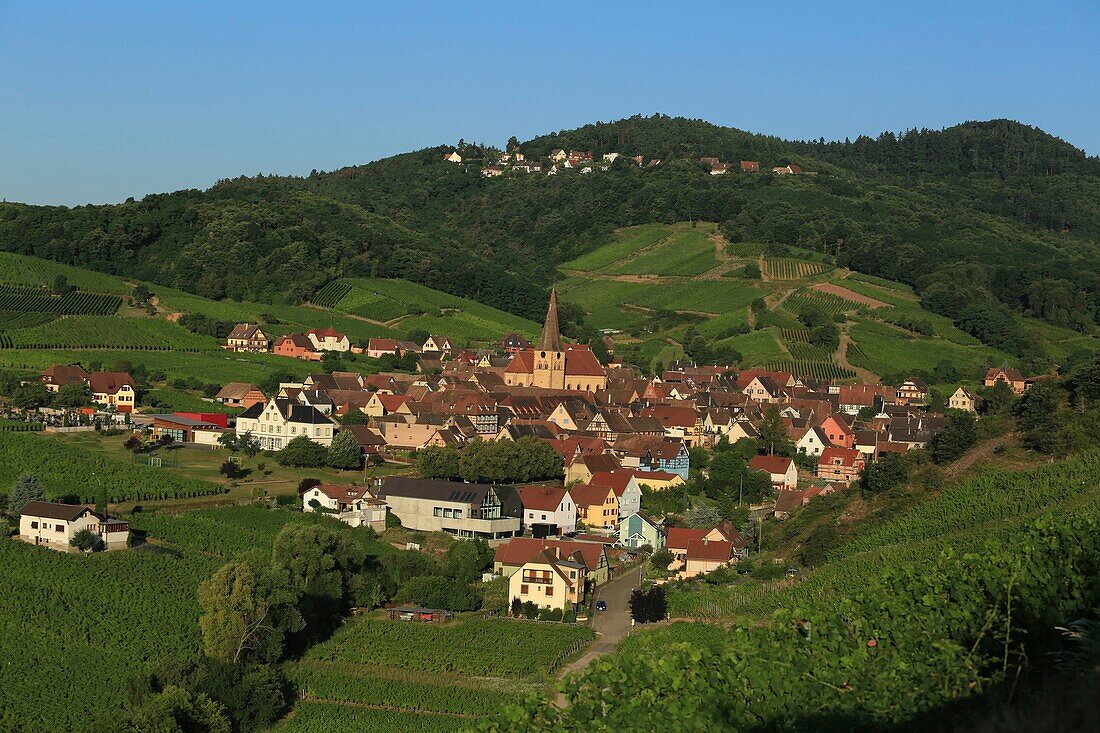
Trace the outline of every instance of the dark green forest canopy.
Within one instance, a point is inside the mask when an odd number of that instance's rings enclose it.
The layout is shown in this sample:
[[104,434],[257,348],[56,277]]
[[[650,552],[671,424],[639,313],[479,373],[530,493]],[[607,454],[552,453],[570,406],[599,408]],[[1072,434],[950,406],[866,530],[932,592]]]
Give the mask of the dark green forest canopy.
[[[639,167],[624,156],[593,176],[520,174],[485,180],[478,169],[500,152],[472,144],[459,147],[468,162],[457,166],[441,159],[452,147],[430,148],[365,165],[301,177],[256,176],[225,180],[206,191],[186,190],[113,205],[66,208],[0,203],[0,248],[174,286],[214,298],[304,301],[333,277],[375,275],[405,278],[533,318],[541,317],[557,265],[601,244],[615,228],[653,222],[718,221],[729,239],[810,247],[853,269],[906,282],[921,292],[927,307],[968,324],[979,338],[1017,352],[1026,347],[1011,326],[1013,314],[1024,313],[1081,331],[1095,328],[1100,262],[1100,161],[1040,130],[1010,121],[970,122],[940,131],[919,130],[842,142],[793,142],[689,119],[652,116],[595,124],[520,143],[526,154],[542,155],[557,147],[661,159],[660,165]],[[709,175],[698,157],[759,161],[762,169],[793,163],[818,176]]]

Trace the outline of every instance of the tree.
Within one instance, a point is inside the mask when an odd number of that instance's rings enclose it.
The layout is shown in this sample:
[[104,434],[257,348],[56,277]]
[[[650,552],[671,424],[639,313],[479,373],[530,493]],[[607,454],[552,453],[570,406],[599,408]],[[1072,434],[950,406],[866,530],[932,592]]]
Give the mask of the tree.
[[649,560],[653,568],[662,571],[666,570],[673,561],[673,554],[666,548],[662,548],[654,553]]
[[291,440],[284,448],[277,453],[276,460],[282,466],[305,468],[314,468],[324,466],[328,455],[325,447],[304,435],[300,435]]
[[878,460],[868,463],[861,474],[860,481],[863,492],[870,494],[878,494],[905,483],[908,479],[908,464],[905,458],[895,453],[884,453]]
[[255,437],[251,431],[246,431],[237,437],[236,442],[237,450],[245,454],[245,456],[251,458],[256,456],[260,451],[260,445],[259,440]]
[[272,552],[273,566],[288,578],[289,586],[298,598],[298,608],[305,623],[298,641],[304,643],[326,636],[339,622],[342,614],[347,610],[359,587],[359,574],[365,559],[364,547],[344,533],[321,525],[290,523],[281,530],[274,540]]
[[227,431],[218,436],[218,442],[222,447],[228,449],[233,454],[238,453],[239,447],[237,437],[235,433]]
[[56,295],[62,295],[70,292],[71,288],[66,276],[59,272],[54,278],[51,290],[52,293]]
[[1010,408],[1015,404],[1017,397],[1010,387],[1004,381],[997,381],[993,387],[982,390],[981,394],[984,400],[984,404],[983,411],[987,414],[998,414]]
[[664,587],[655,585],[647,589],[636,589],[632,592],[629,603],[632,618],[639,623],[651,623],[664,620],[667,614],[667,606]]
[[1041,382],[1034,385],[1020,398],[1014,409],[1021,436],[1021,441],[1025,447],[1044,453],[1055,455],[1064,454],[1070,448],[1072,441],[1065,416],[1059,412],[1062,396],[1061,390],[1055,383]]
[[324,372],[329,373],[342,370],[343,364],[339,353],[332,351],[325,351],[322,357],[321,366]]
[[932,440],[930,444],[933,461],[940,464],[953,461],[960,457],[976,443],[978,438],[976,423],[974,416],[969,413],[957,410],[948,410],[944,427]]
[[812,567],[824,562],[828,553],[839,544],[839,537],[836,525],[830,522],[816,526],[810,533],[803,546],[801,553],[801,560],[804,565]]
[[229,479],[235,479],[242,473],[241,468],[236,462],[228,460],[220,464],[219,473]]
[[44,384],[38,381],[33,381],[21,385],[14,390],[11,396],[11,405],[23,409],[31,409],[44,406],[50,402],[52,396]]
[[689,527],[710,529],[717,525],[721,520],[720,514],[715,506],[701,503],[696,505],[685,514],[685,520]]
[[234,663],[249,662],[269,663],[278,660],[282,653],[285,636],[302,628],[303,620],[296,608],[298,597],[290,587],[288,574],[284,571],[275,571],[250,560],[235,560],[220,567],[211,578],[199,585],[199,602],[202,612],[199,623],[206,654],[212,658]]
[[45,487],[35,475],[30,473],[20,475],[9,494],[9,513],[14,516],[19,516],[20,511],[28,501],[45,501],[46,497]]
[[749,279],[761,279],[761,271],[759,265],[755,262],[749,262],[744,267],[741,272],[742,277]]
[[58,407],[80,407],[88,404],[90,397],[90,391],[84,383],[74,383],[62,386],[53,399],[53,404]]
[[103,543],[100,537],[89,528],[84,528],[75,533],[70,540],[70,545],[74,548],[82,552],[87,552],[102,550]]
[[339,432],[327,450],[327,464],[331,467],[346,470],[357,470],[362,467],[362,450],[353,432],[349,430],[344,430]]
[[431,446],[418,452],[418,467],[420,474],[426,478],[443,479],[451,479],[459,477],[459,451],[451,446]]
[[134,716],[130,724],[131,733],[231,733],[232,726],[223,706],[202,693],[194,694],[180,687],[169,686],[159,693],[149,697]]
[[773,404],[766,409],[759,431],[759,443],[768,455],[791,455],[793,447],[781,418],[778,406]]

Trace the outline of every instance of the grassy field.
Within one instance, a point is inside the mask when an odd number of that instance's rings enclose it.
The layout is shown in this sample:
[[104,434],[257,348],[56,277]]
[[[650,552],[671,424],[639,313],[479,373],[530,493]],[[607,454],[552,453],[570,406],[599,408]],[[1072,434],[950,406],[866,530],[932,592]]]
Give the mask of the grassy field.
[[585,626],[528,623],[501,619],[461,619],[441,625],[390,621],[376,613],[373,618],[355,618],[344,625],[327,641],[311,649],[300,661],[290,666],[290,674],[303,698],[289,718],[275,728],[279,733],[321,730],[410,731],[455,730],[475,717],[494,713],[504,704],[531,693],[550,696],[549,682],[559,665],[593,642],[594,633]]
[[392,327],[403,333],[416,328],[435,334],[445,335],[463,344],[496,342],[509,332],[519,332],[531,336],[538,332],[538,324],[469,299],[449,294],[403,280],[372,278],[341,279],[330,284],[315,296],[314,301],[318,305]]
[[651,245],[668,236],[671,230],[666,224],[648,224],[618,230],[610,242],[595,250],[562,265],[562,269],[572,269],[584,271],[597,271],[630,256],[638,250]]
[[134,287],[118,277],[53,262],[48,260],[5,252],[0,252],[0,282],[51,287],[57,275],[64,275],[70,285],[91,292],[129,295]]
[[1008,355],[986,346],[964,346],[945,339],[907,337],[906,333],[890,326],[869,321],[861,321],[851,327],[851,336],[858,349],[849,351],[849,361],[853,364],[879,374],[914,369],[929,369],[942,360],[951,362],[961,373],[979,373],[989,366],[1016,361]]
[[701,274],[717,266],[715,243],[710,237],[714,230],[714,226],[705,224],[693,229],[673,229],[653,247],[632,257],[624,258],[602,271],[612,274],[646,274],[692,276]]

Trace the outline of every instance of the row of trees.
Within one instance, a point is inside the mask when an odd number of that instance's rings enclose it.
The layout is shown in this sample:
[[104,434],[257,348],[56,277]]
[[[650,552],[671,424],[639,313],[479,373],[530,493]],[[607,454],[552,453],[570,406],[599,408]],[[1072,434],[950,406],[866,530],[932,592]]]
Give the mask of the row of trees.
[[563,474],[563,458],[550,444],[531,437],[523,437],[516,441],[490,441],[474,440],[460,450],[452,447],[428,447],[419,453],[419,469],[422,476],[429,478],[483,482],[516,483],[560,478]]

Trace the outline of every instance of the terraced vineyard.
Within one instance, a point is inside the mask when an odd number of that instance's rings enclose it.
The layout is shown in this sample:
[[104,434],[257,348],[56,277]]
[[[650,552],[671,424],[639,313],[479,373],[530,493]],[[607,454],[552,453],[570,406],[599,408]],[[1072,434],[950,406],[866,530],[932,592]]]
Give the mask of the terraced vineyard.
[[736,242],[726,244],[726,253],[731,256],[738,257],[757,257],[763,253],[765,245],[757,243]]
[[858,304],[850,302],[836,296],[809,289],[804,289],[791,294],[784,302],[783,307],[796,313],[801,313],[814,308],[828,314],[835,314],[857,309]]
[[80,268],[53,262],[49,260],[6,252],[0,252],[0,283],[9,283],[26,286],[51,287],[58,275],[63,275],[70,285],[84,291],[122,295],[129,295],[134,287],[118,277]]
[[833,355],[830,350],[819,347],[803,342],[793,342],[788,344],[788,349],[795,360],[802,361],[829,361]]
[[814,276],[824,272],[830,268],[823,263],[814,262],[805,260],[784,258],[766,259],[764,271],[768,277],[774,280],[798,280]]
[[95,315],[106,316],[116,313],[122,301],[121,296],[78,291],[71,291],[62,295],[55,295],[44,289],[35,287],[15,285],[0,285],[0,311],[38,312],[59,315]]

